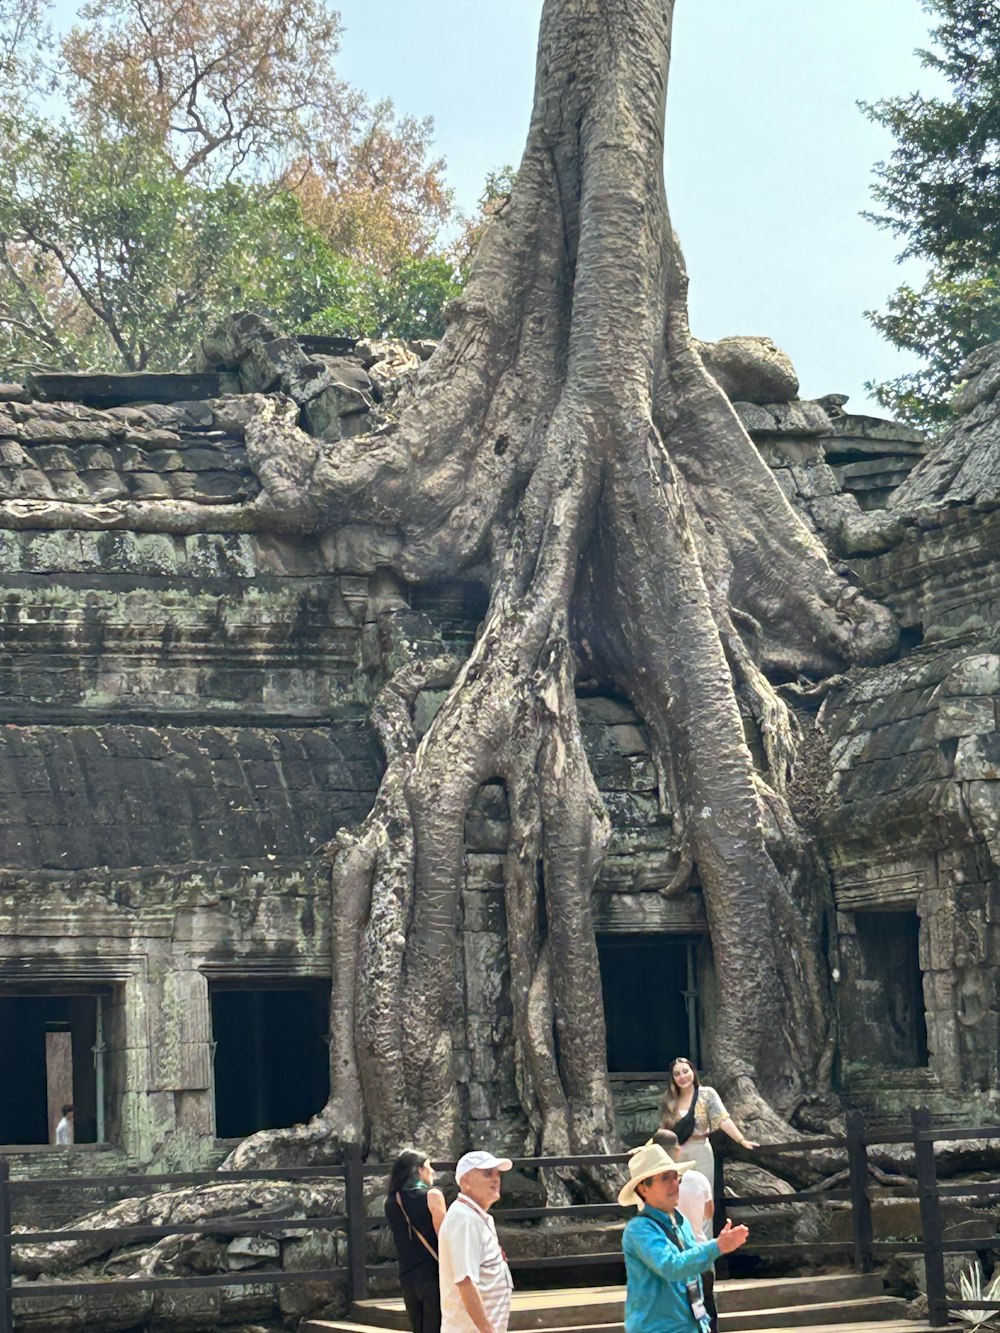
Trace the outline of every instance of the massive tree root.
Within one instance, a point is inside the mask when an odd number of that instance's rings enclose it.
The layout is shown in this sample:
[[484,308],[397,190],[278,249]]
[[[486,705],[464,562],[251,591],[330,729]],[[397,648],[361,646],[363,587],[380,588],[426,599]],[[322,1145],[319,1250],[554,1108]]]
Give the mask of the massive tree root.
[[[335,916],[333,1095],[322,1122],[341,1136],[365,1131],[380,1154],[411,1138],[445,1154],[464,1143],[450,1049],[465,811],[483,782],[504,782],[512,817],[505,872],[518,1083],[536,1149],[553,1152],[604,1148],[612,1137],[598,968],[589,903],[609,829],[581,742],[573,689],[575,658],[632,698],[648,723],[661,772],[668,774],[708,914],[720,998],[711,1036],[712,1065],[757,1131],[774,1130],[805,1095],[828,1089],[832,1011],[820,947],[824,881],[796,831],[784,794],[795,751],[795,725],[767,675],[882,660],[897,642],[892,619],[833,573],[824,552],[793,513],[721,391],[704,369],[688,332],[684,267],[669,222],[662,182],[663,120],[672,8],[671,0],[547,0],[543,14],[533,121],[513,197],[484,239],[471,280],[394,431],[318,451],[293,430],[271,431],[255,445],[270,504],[284,514],[289,497],[319,528],[360,512],[401,535],[397,572],[410,581],[467,575],[489,580],[490,603],[475,644],[426,736],[387,747],[388,768],[375,810],[360,834],[340,841],[333,869]],[[758,724],[769,771],[753,769],[740,703]]]
[[[232,1224],[243,1220],[257,1224],[274,1218],[274,1232],[281,1233],[283,1222],[327,1217],[343,1209],[343,1187],[331,1182],[228,1182],[223,1179],[208,1186],[180,1188],[125,1200],[73,1221],[72,1231],[94,1231],[94,1238],[18,1244],[15,1230],[12,1254],[12,1271],[24,1278],[54,1277],[76,1272],[87,1265],[93,1266],[93,1276],[105,1276],[112,1264],[118,1275],[155,1275],[183,1258],[203,1236],[240,1234]],[[123,1235],[114,1228],[165,1227],[204,1222],[203,1233],[162,1237],[153,1246]],[[218,1233],[213,1233],[213,1220],[219,1227]]]
[[[325,445],[298,430],[289,404],[259,398],[241,426],[264,492],[232,525],[318,531],[361,519],[394,534],[396,575],[411,582],[467,577],[489,585],[489,605],[467,662],[415,658],[384,684],[377,712],[388,765],[375,807],[363,827],[331,848],[334,937],[330,1104],[311,1127],[248,1140],[233,1165],[326,1153],[336,1141],[364,1139],[379,1156],[409,1140],[445,1157],[466,1145],[451,1052],[465,813],[482,783],[503,782],[511,815],[505,882],[517,1078],[530,1148],[550,1152],[605,1150],[614,1141],[599,974],[590,900],[610,828],[582,744],[573,686],[577,662],[630,697],[645,718],[707,910],[719,998],[709,1037],[712,1064],[735,1110],[759,1137],[787,1133],[785,1119],[804,1097],[829,1088],[832,1009],[822,952],[823,878],[797,831],[784,795],[796,749],[796,725],[770,680],[789,671],[824,673],[890,656],[897,640],[892,619],[834,573],[822,548],[793,512],[720,389],[704,369],[688,329],[684,270],[663,190],[663,128],[673,0],[545,0],[533,117],[512,200],[489,228],[444,338],[394,422],[374,434]],[[446,686],[447,700],[418,744],[409,707],[418,688]],[[216,527],[224,519],[173,509],[159,522]],[[768,768],[754,770],[743,715],[758,727]]]

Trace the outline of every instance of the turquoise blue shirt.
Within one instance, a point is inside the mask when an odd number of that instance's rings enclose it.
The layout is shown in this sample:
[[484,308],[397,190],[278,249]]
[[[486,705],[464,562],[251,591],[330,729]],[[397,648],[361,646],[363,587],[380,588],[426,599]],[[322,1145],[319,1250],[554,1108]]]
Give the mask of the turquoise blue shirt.
[[[696,1244],[690,1224],[678,1211],[670,1215],[647,1205],[642,1213],[628,1221],[622,1236],[627,1280],[625,1312],[625,1333],[693,1333],[700,1328],[706,1333],[709,1328],[708,1317],[700,1325],[696,1324],[686,1294],[686,1282],[696,1278],[710,1268],[721,1252],[715,1240]],[[677,1231],[685,1247],[680,1251],[653,1218],[661,1219]]]

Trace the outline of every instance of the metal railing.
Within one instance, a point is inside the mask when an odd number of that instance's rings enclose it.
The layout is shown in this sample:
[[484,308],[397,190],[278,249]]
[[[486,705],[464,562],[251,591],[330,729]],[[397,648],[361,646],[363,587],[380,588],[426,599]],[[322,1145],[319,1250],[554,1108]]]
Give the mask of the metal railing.
[[[363,1216],[360,1149],[349,1147],[343,1165],[225,1172],[201,1172],[11,1180],[7,1162],[0,1158],[0,1333],[14,1333],[13,1301],[22,1299],[96,1295],[109,1292],[146,1292],[169,1288],[176,1291],[264,1284],[283,1285],[317,1281],[332,1282],[350,1277],[355,1265],[308,1270],[267,1270],[255,1267],[242,1271],[191,1276],[179,1275],[150,1276],[13,1284],[12,1246],[52,1242],[91,1241],[103,1235],[114,1236],[114,1245],[173,1236],[204,1235],[242,1236],[289,1230],[314,1231],[347,1229],[350,1248],[352,1204],[355,1220]],[[52,1230],[12,1231],[12,1203],[20,1195],[34,1193],[47,1186],[69,1189],[126,1189],[139,1193],[153,1193],[167,1185],[221,1185],[249,1181],[326,1181],[345,1181],[345,1212],[315,1216],[217,1217],[182,1224],[125,1226],[113,1224],[103,1228],[60,1228]]]
[[[194,1290],[198,1288],[345,1282],[352,1301],[366,1298],[369,1277],[395,1274],[394,1264],[369,1262],[369,1232],[387,1226],[383,1217],[366,1214],[365,1177],[386,1176],[388,1165],[363,1162],[357,1145],[348,1145],[342,1165],[317,1167],[49,1179],[10,1180],[8,1164],[0,1157],[0,1333],[14,1333],[13,1302],[39,1297],[88,1295],[111,1291]],[[845,1134],[761,1146],[759,1156],[769,1163],[817,1152],[845,1154],[847,1181],[843,1186],[734,1197],[725,1193],[721,1171],[716,1182],[716,1220],[720,1226],[728,1213],[747,1208],[783,1208],[793,1204],[846,1204],[850,1210],[850,1235],[848,1239],[813,1242],[749,1242],[739,1253],[767,1258],[842,1257],[860,1272],[870,1272],[879,1256],[910,1253],[924,1256],[930,1322],[947,1322],[944,1254],[1000,1249],[1000,1235],[944,1240],[940,1200],[949,1197],[1000,1197],[1000,1180],[964,1185],[940,1185],[937,1177],[934,1144],[940,1140],[1000,1139],[1000,1127],[931,1128],[929,1111],[914,1109],[909,1127],[870,1131],[859,1112],[847,1113]],[[13,1283],[12,1247],[58,1241],[91,1241],[102,1235],[114,1236],[114,1245],[173,1236],[243,1236],[276,1232],[340,1231],[346,1236],[347,1265],[305,1270],[251,1268],[243,1271],[191,1276],[177,1275],[101,1278],[90,1280]],[[215,1185],[262,1180],[279,1181],[343,1182],[344,1212],[312,1216],[222,1216],[178,1224],[12,1231],[12,1202],[49,1185],[63,1190],[126,1189],[137,1195],[173,1185]],[[914,1186],[899,1186],[881,1196],[919,1198],[921,1239],[874,1241],[869,1150],[874,1147],[906,1144],[913,1147],[916,1175]],[[627,1218],[633,1211],[608,1203],[494,1208],[498,1224],[562,1217],[578,1220]],[[591,1268],[623,1263],[618,1251],[511,1258],[513,1269]],[[513,1163],[527,1171],[624,1167],[628,1153],[605,1155],[524,1158]],[[1000,1301],[962,1301],[967,1308],[1000,1309]],[[435,1163],[437,1170],[452,1170],[455,1163]]]
[[1000,1198],[1000,1181],[996,1180],[947,1185],[939,1184],[934,1144],[941,1141],[982,1140],[1000,1140],[1000,1126],[947,1128],[932,1128],[930,1113],[925,1109],[914,1109],[911,1114],[912,1138],[915,1159],[916,1179],[915,1189],[906,1192],[911,1196],[915,1192],[920,1204],[921,1240],[907,1243],[876,1242],[872,1247],[875,1254],[912,1252],[922,1255],[925,1264],[929,1319],[932,1324],[946,1323],[949,1305],[957,1303],[964,1309],[1000,1310],[1000,1300],[962,1300],[951,1303],[948,1298],[944,1260],[944,1254],[974,1253],[985,1250],[1000,1251],[1000,1235],[968,1236],[950,1240],[945,1239],[940,1200],[948,1198]]

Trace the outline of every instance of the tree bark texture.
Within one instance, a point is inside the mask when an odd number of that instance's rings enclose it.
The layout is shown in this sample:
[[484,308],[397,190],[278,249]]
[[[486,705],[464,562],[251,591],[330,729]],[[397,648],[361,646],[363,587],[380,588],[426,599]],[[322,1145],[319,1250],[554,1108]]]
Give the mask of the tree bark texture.
[[[828,1090],[832,1013],[821,935],[829,890],[784,798],[796,748],[796,724],[771,681],[790,672],[820,674],[889,657],[897,643],[893,620],[832,570],[824,551],[791,509],[719,387],[704,369],[688,329],[685,267],[669,221],[663,181],[663,133],[673,0],[546,0],[541,20],[534,111],[513,197],[488,229],[444,338],[392,423],[373,434],[326,445],[298,429],[293,404],[251,399],[240,424],[263,494],[231,517],[170,504],[154,521],[177,530],[225,525],[318,531],[355,520],[376,524],[399,539],[395,573],[410,583],[464,577],[488,583],[490,603],[467,661],[413,654],[384,682],[374,714],[386,751],[386,773],[369,819],[331,847],[334,937],[330,1103],[311,1128],[290,1132],[281,1153],[360,1136],[380,1158],[410,1141],[444,1157],[467,1147],[451,1052],[466,812],[482,783],[503,782],[512,819],[504,872],[518,1091],[530,1131],[526,1148],[547,1153],[609,1150],[614,1140],[599,969],[590,902],[610,828],[581,740],[573,683],[578,666],[629,696],[645,719],[707,909],[719,996],[710,1036],[714,1068],[747,1132],[762,1138],[806,1096]],[[418,744],[411,715],[418,689],[447,688],[447,700]],[[257,1135],[236,1152],[234,1165],[274,1160],[281,1136]],[[766,772],[754,770],[743,715],[753,718],[767,758]]]
[[[668,218],[663,179],[663,131],[672,11],[671,0],[546,0],[540,30],[534,111],[513,197],[488,231],[444,339],[391,433],[317,452],[292,431],[272,432],[261,468],[270,502],[286,513],[288,497],[315,527],[361,512],[401,535],[398,573],[414,582],[482,571],[490,586],[489,610],[429,732],[415,744],[405,700],[445,663],[413,664],[386,685],[380,705],[388,767],[375,809],[360,833],[341,836],[332,867],[335,916],[333,1094],[325,1118],[338,1135],[356,1136],[362,1123],[379,1154],[411,1139],[446,1154],[465,1143],[450,1050],[465,812],[483,782],[504,782],[512,817],[505,873],[518,1088],[540,1152],[599,1150],[613,1139],[599,973],[589,898],[608,837],[608,822],[581,743],[573,686],[577,660],[630,696],[645,717],[676,798],[708,913],[720,997],[712,1037],[713,1060],[738,1110],[759,1127],[830,1085],[831,1007],[821,943],[825,885],[783,796],[795,752],[795,726],[767,673],[832,670],[889,656],[897,639],[892,619],[833,572],[822,549],[795,515],[696,351],[688,329],[684,264]],[[739,703],[756,719],[769,771],[754,772]]]

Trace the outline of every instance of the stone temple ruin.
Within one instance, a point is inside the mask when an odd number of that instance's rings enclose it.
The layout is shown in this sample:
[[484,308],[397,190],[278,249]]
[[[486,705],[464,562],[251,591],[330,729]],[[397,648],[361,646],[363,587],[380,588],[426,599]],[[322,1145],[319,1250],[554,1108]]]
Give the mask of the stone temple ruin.
[[[247,1133],[307,1120],[326,1098],[331,919],[324,843],[370,810],[382,759],[366,713],[395,634],[467,645],[483,608],[473,586],[404,587],[388,570],[390,538],[359,525],[313,537],[243,532],[227,517],[259,489],[239,433],[238,393],[283,392],[299,402],[306,427],[329,441],[367,429],[431,346],[292,339],[245,315],[206,338],[197,376],[45,376],[0,390],[0,635],[0,1142],[18,1176],[101,1170],[213,1166]],[[816,686],[790,673],[785,689],[811,739],[792,796],[831,865],[837,911],[828,946],[840,1011],[836,1082],[846,1104],[889,1120],[915,1101],[976,1122],[1000,1112],[1000,565],[1000,348],[988,348],[970,363],[956,426],[940,441],[846,410],[843,397],[800,402],[791,366],[765,339],[730,339],[702,351],[791,501],[863,587],[894,609],[904,633],[897,661]],[[641,720],[629,703],[583,684],[579,708],[591,761],[615,829],[594,901],[619,1129],[628,1137],[649,1132],[668,1059],[682,1051],[712,1067],[702,1030],[715,1002],[712,956],[698,887],[664,897],[680,856]],[[507,815],[502,787],[485,786],[468,817],[462,928],[466,1003],[455,1042],[471,1140],[521,1154],[527,1146],[514,1092],[501,881]],[[174,497],[218,505],[219,532],[183,536],[158,523],[157,500]],[[52,1108],[75,1102],[78,1150],[52,1156]],[[114,501],[148,500],[143,530],[123,525]],[[441,696],[427,690],[416,702],[417,729],[427,727]],[[661,1021],[639,1023],[655,985]],[[100,508],[88,528],[73,525],[81,505]]]

